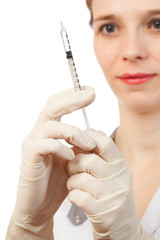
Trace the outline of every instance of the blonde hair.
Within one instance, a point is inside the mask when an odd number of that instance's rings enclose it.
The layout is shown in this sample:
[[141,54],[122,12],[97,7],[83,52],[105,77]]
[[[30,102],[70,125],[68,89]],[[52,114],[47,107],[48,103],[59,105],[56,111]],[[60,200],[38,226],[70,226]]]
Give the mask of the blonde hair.
[[89,9],[91,18],[90,19],[90,24],[92,27],[93,20],[92,7],[92,0],[86,0],[86,2],[88,9]]

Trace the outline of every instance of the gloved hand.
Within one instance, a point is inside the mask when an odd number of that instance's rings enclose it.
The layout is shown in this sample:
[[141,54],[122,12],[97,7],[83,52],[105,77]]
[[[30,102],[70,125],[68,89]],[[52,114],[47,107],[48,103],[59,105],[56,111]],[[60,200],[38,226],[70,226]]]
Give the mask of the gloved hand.
[[94,100],[95,96],[93,89],[89,87],[85,87],[80,91],[75,92],[72,88],[68,90],[51,97],[41,113],[33,129],[25,139],[22,148],[22,159],[19,184],[17,194],[16,204],[8,230],[6,240],[25,240],[38,239],[53,240],[53,216],[68,193],[66,185],[68,177],[67,163],[75,158],[74,152],[60,141],[57,139],[63,139],[68,143],[81,149],[89,151],[96,147],[93,139],[85,132],[75,127],[59,122],[62,116],[78,109],[83,108],[88,105]]
[[142,229],[136,214],[132,185],[132,175],[125,163],[120,153],[111,138],[108,138],[103,132],[97,132],[93,130],[86,131],[90,137],[91,136],[96,143],[96,147],[93,153],[85,153],[75,148],[74,150],[76,154],[74,161],[69,162],[68,166],[70,175],[72,175],[67,182],[67,186],[70,192],[69,195],[69,200],[85,211],[92,224],[96,240],[106,239],[119,240],[129,240],[154,239],[145,232],[142,237]]

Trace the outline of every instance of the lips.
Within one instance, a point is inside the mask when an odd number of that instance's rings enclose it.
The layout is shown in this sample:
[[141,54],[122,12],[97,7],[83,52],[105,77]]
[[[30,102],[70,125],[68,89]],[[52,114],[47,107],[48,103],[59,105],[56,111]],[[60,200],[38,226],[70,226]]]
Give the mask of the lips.
[[156,74],[152,74],[140,73],[132,74],[126,73],[124,74],[123,74],[117,77],[121,80],[121,81],[127,84],[133,85],[140,84],[144,83],[152,79],[156,76]]

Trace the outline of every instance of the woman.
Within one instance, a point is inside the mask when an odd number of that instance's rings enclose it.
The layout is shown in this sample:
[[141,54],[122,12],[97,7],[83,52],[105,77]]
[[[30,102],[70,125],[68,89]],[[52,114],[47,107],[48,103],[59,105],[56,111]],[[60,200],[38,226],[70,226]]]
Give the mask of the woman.
[[[86,235],[78,235],[75,239],[108,239],[117,240],[160,239],[160,209],[159,205],[160,191],[160,129],[159,125],[160,119],[160,59],[159,55],[160,49],[160,0],[120,0],[94,0],[86,2],[91,12],[91,23],[94,33],[94,42],[95,54],[109,84],[118,99],[120,118],[120,125],[112,137],[114,141],[103,133],[98,131],[90,130],[84,132],[72,126],[59,122],[62,116],[78,109],[85,107],[94,100],[94,91],[86,86],[80,93],[69,89],[50,98],[46,106],[40,115],[35,126],[25,140],[23,145],[21,173],[16,204],[8,230],[6,239],[53,239],[53,215],[55,224],[54,231],[56,232],[58,218],[55,214],[69,192],[70,201],[84,210],[88,217]],[[62,139],[73,145],[72,150],[57,140]],[[64,228],[63,222],[60,222],[59,232]],[[94,236],[87,235],[90,230],[94,232]],[[66,234],[65,239],[72,239]],[[84,225],[80,227],[82,234]],[[54,234],[56,240],[58,235]]]

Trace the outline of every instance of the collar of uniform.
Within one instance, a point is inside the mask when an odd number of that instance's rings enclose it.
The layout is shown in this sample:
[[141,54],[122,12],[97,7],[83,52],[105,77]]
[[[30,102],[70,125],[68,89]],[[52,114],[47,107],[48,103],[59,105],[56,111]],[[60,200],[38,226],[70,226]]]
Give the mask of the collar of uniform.
[[116,128],[112,133],[110,136],[110,139],[111,137],[114,142],[115,135],[118,128]]
[[154,195],[147,208],[141,220],[141,222],[145,230],[149,232],[150,234],[154,234],[157,232],[155,231],[160,231],[160,186]]

